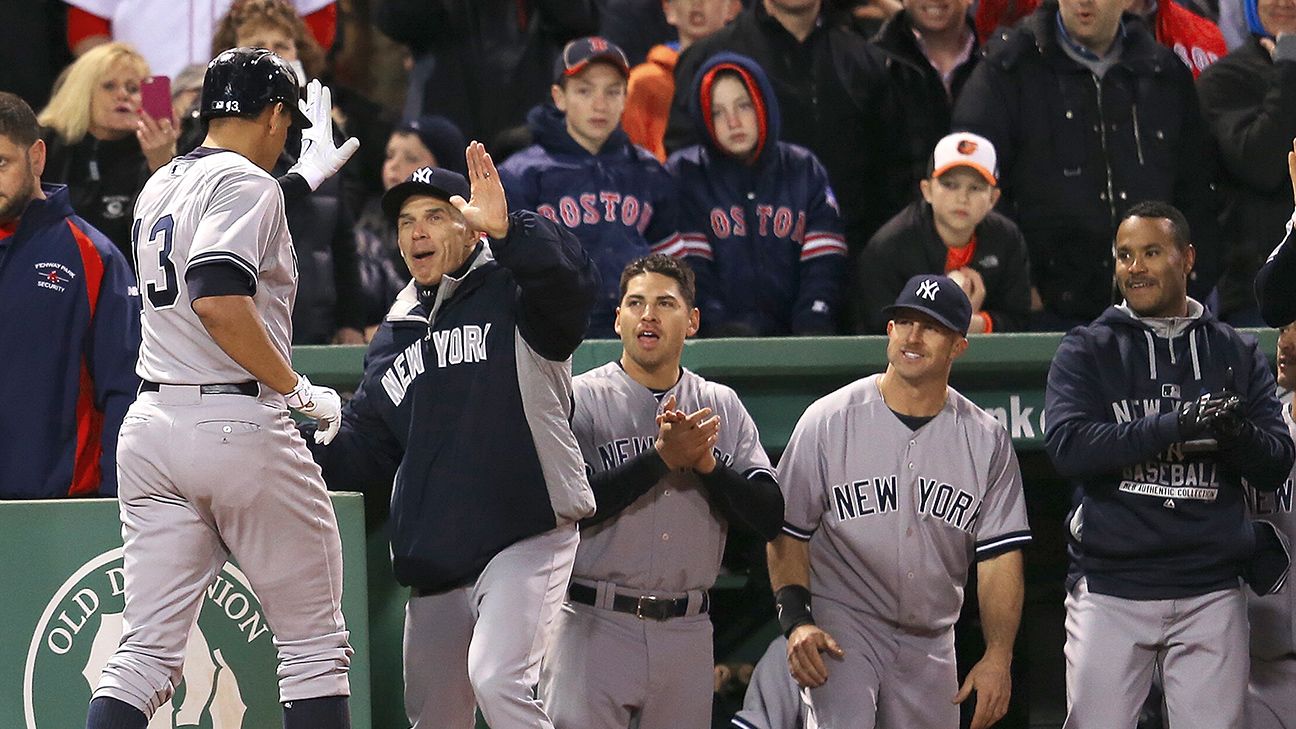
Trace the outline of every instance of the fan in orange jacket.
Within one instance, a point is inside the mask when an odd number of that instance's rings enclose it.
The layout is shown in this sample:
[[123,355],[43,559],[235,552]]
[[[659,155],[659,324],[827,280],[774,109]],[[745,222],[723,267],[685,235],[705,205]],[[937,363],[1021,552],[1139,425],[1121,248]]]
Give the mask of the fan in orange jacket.
[[663,141],[675,88],[674,71],[679,54],[694,42],[710,35],[733,19],[742,8],[740,0],[661,0],[667,22],[678,30],[679,41],[655,46],[650,50],[646,61],[631,70],[628,82],[626,103],[621,126],[633,143],[649,150],[663,163],[668,159]]

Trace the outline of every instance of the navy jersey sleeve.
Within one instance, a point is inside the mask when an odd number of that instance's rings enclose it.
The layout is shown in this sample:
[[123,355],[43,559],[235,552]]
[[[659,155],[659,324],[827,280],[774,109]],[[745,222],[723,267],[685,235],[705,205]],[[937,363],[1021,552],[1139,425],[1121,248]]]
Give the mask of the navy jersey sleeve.
[[353,398],[344,405],[340,431],[328,446],[316,444],[311,436],[317,428],[317,421],[309,420],[299,425],[314,459],[321,467],[326,484],[333,490],[353,490],[363,492],[377,499],[390,488],[404,451],[401,441],[391,428],[385,410],[400,407],[391,402],[382,385],[382,377],[408,340],[395,338],[390,324],[384,323],[366,351],[364,374]]
[[95,406],[103,415],[100,464],[101,476],[99,492],[100,496],[115,496],[117,492],[117,469],[116,464],[117,438],[125,413],[135,398],[139,383],[135,370],[141,336],[140,325],[141,301],[131,272],[123,256],[106,241],[100,252],[104,266],[87,355],[89,373],[94,385]]
[[1265,356],[1254,340],[1246,343],[1245,351],[1249,356],[1250,371],[1245,392],[1240,393],[1246,400],[1246,416],[1251,426],[1235,443],[1221,442],[1220,459],[1246,480],[1248,485],[1260,491],[1273,491],[1282,485],[1290,473],[1296,456],[1296,450],[1281,412],[1282,406],[1276,395],[1276,382]]
[[675,181],[655,159],[646,159],[645,163],[653,180],[653,213],[644,231],[644,237],[653,253],[668,255],[681,258],[686,254],[679,230],[680,213],[679,194]]
[[701,335],[708,336],[715,327],[728,320],[718,272],[714,262],[714,253],[709,235],[711,230],[709,200],[701,191],[706,183],[704,172],[695,160],[700,154],[699,147],[690,147],[671,156],[665,167],[679,189],[678,227],[683,256],[695,275],[696,306],[701,312]]
[[1255,280],[1255,292],[1263,319],[1270,326],[1280,328],[1296,321],[1296,243],[1293,239],[1292,231],[1293,225],[1289,220],[1284,238],[1260,268]]
[[819,335],[835,333],[835,324],[840,308],[847,251],[839,209],[825,170],[817,159],[811,158],[808,172],[812,197],[806,212],[806,226],[801,242],[798,293],[792,314],[792,333],[798,335]]
[[510,213],[510,231],[503,240],[491,240],[491,248],[498,262],[513,273],[520,289],[517,322],[523,338],[540,355],[552,361],[563,361],[571,355],[583,339],[599,287],[598,271],[573,233],[560,225],[527,209]]

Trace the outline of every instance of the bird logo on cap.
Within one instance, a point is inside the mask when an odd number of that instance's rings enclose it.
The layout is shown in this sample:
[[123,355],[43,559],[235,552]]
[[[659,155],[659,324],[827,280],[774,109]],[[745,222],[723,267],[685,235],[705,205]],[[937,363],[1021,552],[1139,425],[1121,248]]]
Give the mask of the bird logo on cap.
[[921,283],[918,289],[917,293],[919,297],[927,299],[934,302],[936,299],[936,293],[940,290],[936,281],[929,279]]
[[965,139],[958,142],[956,149],[961,155],[972,155],[978,147],[978,144],[974,141]]

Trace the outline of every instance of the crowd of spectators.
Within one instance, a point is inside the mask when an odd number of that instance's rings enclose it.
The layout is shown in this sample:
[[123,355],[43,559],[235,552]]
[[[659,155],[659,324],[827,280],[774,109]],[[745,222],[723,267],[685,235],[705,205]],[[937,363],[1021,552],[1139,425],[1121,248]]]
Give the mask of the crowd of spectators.
[[[203,138],[203,123],[194,112],[206,58],[239,44],[269,47],[295,66],[302,82],[319,77],[333,89],[336,138],[360,138],[360,152],[318,190],[283,185],[302,280],[294,317],[294,344],[368,342],[410,277],[377,199],[413,171],[427,164],[462,170],[467,140],[489,144],[513,207],[534,209],[571,229],[600,267],[606,290],[587,334],[611,337],[618,273],[626,262],[655,250],[685,259],[696,272],[702,336],[877,334],[886,326],[878,311],[914,273],[946,273],[963,286],[974,306],[971,333],[1063,329],[1089,321],[1119,296],[1112,285],[1114,225],[1138,202],[1160,199],[1184,210],[1197,252],[1189,293],[1228,323],[1259,324],[1251,282],[1287,220],[1285,153],[1296,129],[1296,22],[1281,0],[1041,0],[435,0],[231,0],[197,5],[157,0],[50,0],[18,16],[35,36],[60,35],[62,51],[33,55],[27,69],[0,69],[0,88],[22,95],[38,113],[45,150],[41,181],[64,186],[73,213],[112,242],[134,270],[131,208],[147,176]],[[404,105],[374,101],[362,74],[337,72],[355,23],[382,31],[407,55],[408,89]],[[170,76],[171,111],[145,111],[144,94],[153,74]],[[1241,17],[1248,36],[1235,44],[1215,23]],[[291,168],[302,144],[293,131],[275,173]]]

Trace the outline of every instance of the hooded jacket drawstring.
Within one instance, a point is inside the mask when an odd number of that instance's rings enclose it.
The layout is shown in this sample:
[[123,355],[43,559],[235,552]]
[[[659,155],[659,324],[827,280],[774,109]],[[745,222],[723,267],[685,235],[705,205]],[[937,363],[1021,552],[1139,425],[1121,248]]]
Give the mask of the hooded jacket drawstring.
[[1148,347],[1149,369],[1149,375],[1151,379],[1157,380],[1156,358],[1154,344],[1154,338],[1151,331],[1145,329],[1144,332]]
[[1202,375],[1197,347],[1197,332],[1196,328],[1189,331],[1189,346],[1194,375],[1194,378],[1200,382],[1202,379]]

